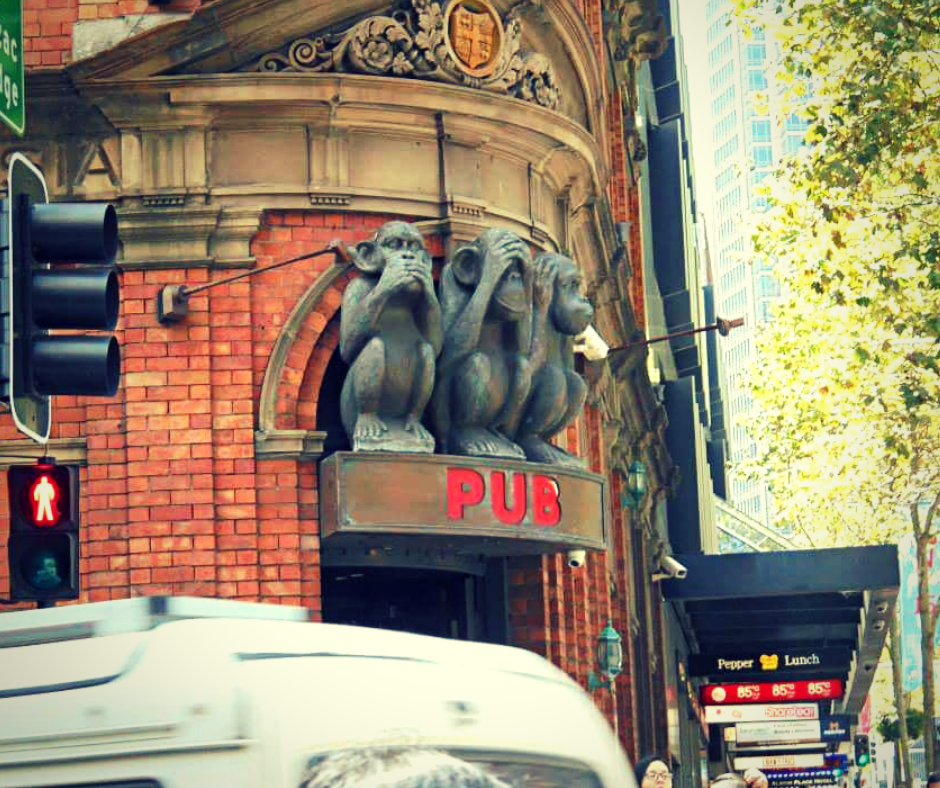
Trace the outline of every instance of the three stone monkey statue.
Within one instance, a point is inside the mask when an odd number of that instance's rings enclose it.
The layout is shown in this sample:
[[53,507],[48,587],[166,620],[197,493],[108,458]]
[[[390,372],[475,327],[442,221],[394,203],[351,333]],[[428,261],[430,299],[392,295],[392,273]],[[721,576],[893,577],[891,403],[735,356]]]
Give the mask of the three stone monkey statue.
[[341,393],[341,417],[353,450],[438,453],[526,460],[581,467],[581,460],[551,445],[548,441],[576,416],[584,404],[587,386],[574,369],[573,339],[593,320],[593,308],[580,291],[581,275],[574,262],[560,254],[542,253],[533,261],[528,245],[518,236],[506,230],[487,229],[472,242],[458,249],[441,274],[439,301],[433,285],[431,259],[416,228],[404,222],[389,222],[380,228],[373,239],[359,243],[350,255],[361,274],[348,285],[342,302],[340,352],[350,368]]

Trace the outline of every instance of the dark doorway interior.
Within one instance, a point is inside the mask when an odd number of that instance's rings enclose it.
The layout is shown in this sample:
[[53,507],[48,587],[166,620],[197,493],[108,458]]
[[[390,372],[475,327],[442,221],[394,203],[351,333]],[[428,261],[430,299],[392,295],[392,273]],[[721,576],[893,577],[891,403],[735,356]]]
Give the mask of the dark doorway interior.
[[322,459],[337,451],[349,451],[350,445],[342,423],[340,408],[340,397],[344,381],[349,368],[343,360],[338,349],[332,355],[323,376],[318,394],[316,420],[317,430],[326,431]]
[[491,640],[486,624],[487,596],[485,592],[485,579],[458,572],[427,569],[392,567],[324,567],[322,576],[323,618],[325,622],[373,627],[464,640]]

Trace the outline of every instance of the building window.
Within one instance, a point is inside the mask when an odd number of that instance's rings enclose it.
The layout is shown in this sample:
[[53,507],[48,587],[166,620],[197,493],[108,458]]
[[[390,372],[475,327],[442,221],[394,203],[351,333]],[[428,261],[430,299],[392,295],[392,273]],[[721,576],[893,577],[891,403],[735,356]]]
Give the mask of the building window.
[[803,146],[803,142],[802,138],[794,136],[789,136],[785,138],[784,145],[784,153],[788,155],[794,153]]
[[757,143],[769,143],[771,140],[771,125],[769,120],[757,120],[751,122],[751,134],[752,142]]
[[773,159],[771,146],[767,145],[755,145],[753,148],[753,154],[754,166],[757,168],[770,167],[773,163]]
[[720,37],[721,34],[726,31],[728,16],[723,13],[710,26],[707,33],[707,43],[711,44]]
[[762,44],[748,44],[746,47],[746,64],[750,67],[763,65],[766,55],[766,47]]
[[807,122],[798,115],[794,113],[786,117],[785,128],[786,131],[804,131],[808,125]]
[[762,70],[752,69],[747,72],[748,91],[765,90],[767,86],[766,78]]

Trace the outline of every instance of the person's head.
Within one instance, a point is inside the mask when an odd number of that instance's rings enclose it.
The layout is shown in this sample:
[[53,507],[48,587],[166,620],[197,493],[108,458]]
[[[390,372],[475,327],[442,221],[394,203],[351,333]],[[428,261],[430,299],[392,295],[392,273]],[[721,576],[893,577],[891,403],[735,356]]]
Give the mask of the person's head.
[[740,775],[733,773],[725,773],[718,776],[711,780],[710,784],[710,788],[748,788],[748,783]]
[[671,757],[657,754],[650,754],[637,761],[634,767],[637,784],[640,788],[672,788],[672,778]]
[[927,788],[940,788],[940,773],[936,772],[928,774],[927,781]]
[[301,781],[300,788],[510,788],[507,784],[487,773],[480,767],[440,751],[413,747],[365,747],[357,749],[344,750],[312,761]]

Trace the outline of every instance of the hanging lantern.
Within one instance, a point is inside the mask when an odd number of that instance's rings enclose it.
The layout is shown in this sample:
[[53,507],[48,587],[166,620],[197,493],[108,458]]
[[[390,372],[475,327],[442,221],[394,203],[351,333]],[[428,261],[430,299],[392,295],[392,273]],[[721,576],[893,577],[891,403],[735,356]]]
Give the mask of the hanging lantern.
[[625,494],[622,498],[622,503],[626,507],[634,510],[638,508],[648,490],[647,473],[646,467],[640,460],[634,460],[629,466],[626,478],[626,489]]
[[593,690],[602,687],[611,687],[613,682],[622,671],[623,656],[622,637],[613,627],[612,620],[608,619],[606,626],[599,634],[596,649],[597,670],[605,680],[599,681],[592,672],[589,677],[589,688]]

